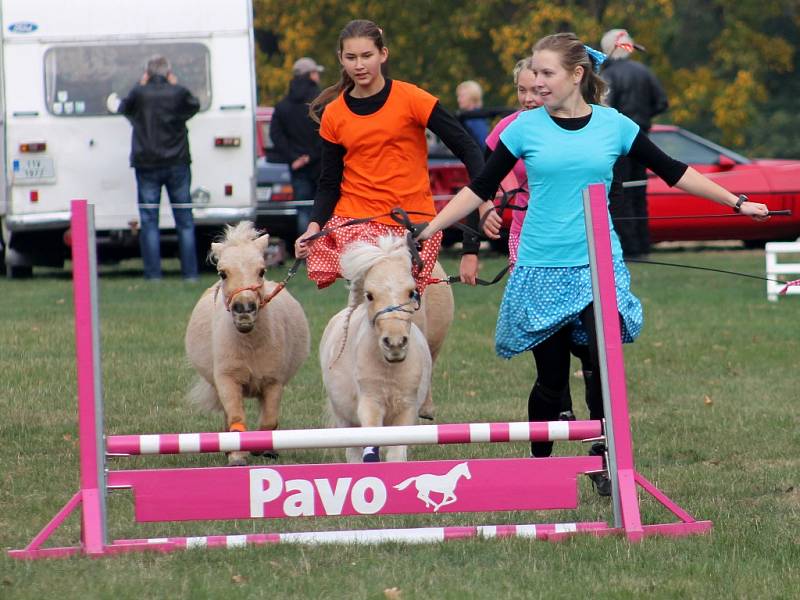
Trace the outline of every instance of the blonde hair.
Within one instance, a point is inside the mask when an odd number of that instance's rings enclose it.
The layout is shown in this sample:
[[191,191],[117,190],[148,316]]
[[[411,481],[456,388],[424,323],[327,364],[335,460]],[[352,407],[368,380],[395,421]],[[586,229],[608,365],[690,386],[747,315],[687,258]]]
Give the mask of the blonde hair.
[[462,81],[457,87],[456,90],[456,94],[463,92],[467,94],[470,99],[476,103],[478,107],[482,107],[482,89],[479,83],[473,80]]
[[532,60],[532,56],[519,60],[516,64],[513,70],[513,79],[515,86],[519,81],[519,76],[523,70],[528,70],[533,71]]

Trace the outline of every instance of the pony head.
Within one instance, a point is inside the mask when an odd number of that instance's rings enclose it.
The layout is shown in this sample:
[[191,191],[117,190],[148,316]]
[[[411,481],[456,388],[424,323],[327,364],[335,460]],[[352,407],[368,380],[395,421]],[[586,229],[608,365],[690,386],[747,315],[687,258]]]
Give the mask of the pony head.
[[341,271],[343,276],[351,282],[349,306],[351,310],[363,303],[366,307],[367,316],[377,336],[380,350],[387,362],[402,362],[406,357],[411,326],[411,316],[419,306],[419,297],[411,271],[411,259],[405,238],[390,236],[385,236],[378,239],[376,244],[365,242],[357,242],[349,246],[341,258]]
[[265,304],[264,283],[264,276],[266,272],[266,252],[270,236],[255,229],[252,222],[241,222],[234,226],[227,226],[222,241],[211,244],[211,255],[220,277],[218,292],[222,291],[226,307],[232,316],[234,326],[240,333],[249,333],[255,326],[259,310]]

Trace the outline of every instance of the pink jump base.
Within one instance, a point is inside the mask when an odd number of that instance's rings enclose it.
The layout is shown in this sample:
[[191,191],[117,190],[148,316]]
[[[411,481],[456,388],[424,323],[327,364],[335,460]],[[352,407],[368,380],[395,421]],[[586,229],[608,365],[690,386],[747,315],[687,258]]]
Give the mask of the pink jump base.
[[[389,542],[415,544],[420,543],[435,543],[470,538],[490,539],[495,538],[520,537],[536,540],[557,542],[578,534],[588,534],[596,536],[625,535],[625,530],[611,527],[604,522],[578,522],[554,524],[510,524],[483,526],[463,526],[316,532],[245,534],[133,539],[120,539],[105,547],[101,553],[92,555],[96,557],[146,551],[166,553],[182,550],[202,548],[224,548],[228,549],[282,543],[317,545],[322,544],[376,544]],[[689,523],[674,523],[643,526],[643,537],[659,536],[670,537],[679,537],[708,533],[712,527],[711,521],[697,521]],[[8,555],[14,558],[28,560],[43,558],[63,558],[86,553],[84,548],[75,546],[27,550],[12,550]]]

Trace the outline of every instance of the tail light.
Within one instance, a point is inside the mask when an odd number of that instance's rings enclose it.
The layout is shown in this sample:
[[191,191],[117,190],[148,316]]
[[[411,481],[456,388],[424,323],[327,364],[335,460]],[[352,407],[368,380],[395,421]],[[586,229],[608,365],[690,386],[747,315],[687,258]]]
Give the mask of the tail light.
[[34,203],[39,201],[39,197],[38,190],[30,190],[29,195],[30,202]]
[[273,184],[272,188],[271,201],[290,201],[294,199],[292,186],[289,184],[281,184],[277,183]]
[[216,137],[214,141],[215,147],[237,147],[241,146],[241,137]]
[[45,152],[47,147],[46,142],[28,142],[26,143],[21,143],[19,146],[19,151],[22,153],[36,153]]
[[233,188],[232,184],[225,184],[224,189],[224,195],[227,196],[232,196],[233,194]]

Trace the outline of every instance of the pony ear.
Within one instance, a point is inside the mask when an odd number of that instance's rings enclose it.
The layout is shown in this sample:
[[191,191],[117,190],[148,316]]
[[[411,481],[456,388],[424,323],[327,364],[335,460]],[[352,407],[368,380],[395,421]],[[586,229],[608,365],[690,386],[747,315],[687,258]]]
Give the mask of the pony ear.
[[262,235],[255,240],[255,244],[262,254],[265,254],[269,243],[269,234],[264,233],[266,234]]
[[210,247],[210,255],[215,261],[219,259],[219,254],[222,248],[223,244],[218,242],[213,242]]

